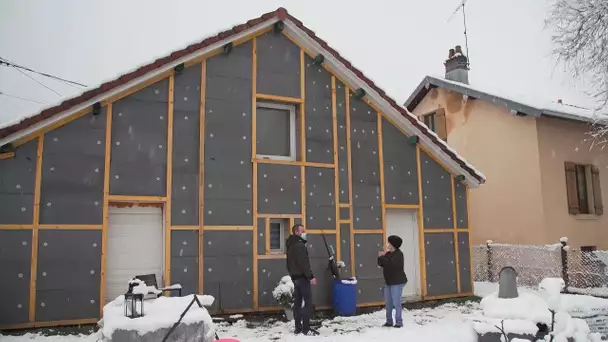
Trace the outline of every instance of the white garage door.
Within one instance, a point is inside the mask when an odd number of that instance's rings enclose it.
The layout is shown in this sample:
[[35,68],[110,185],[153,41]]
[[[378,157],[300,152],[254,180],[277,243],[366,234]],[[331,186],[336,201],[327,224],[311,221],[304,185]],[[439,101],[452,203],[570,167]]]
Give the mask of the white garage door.
[[156,274],[158,284],[162,285],[163,265],[163,216],[161,208],[149,207],[137,207],[125,208],[109,207],[109,217],[106,255],[106,303],[125,293],[128,288],[128,281],[136,275],[151,274]]

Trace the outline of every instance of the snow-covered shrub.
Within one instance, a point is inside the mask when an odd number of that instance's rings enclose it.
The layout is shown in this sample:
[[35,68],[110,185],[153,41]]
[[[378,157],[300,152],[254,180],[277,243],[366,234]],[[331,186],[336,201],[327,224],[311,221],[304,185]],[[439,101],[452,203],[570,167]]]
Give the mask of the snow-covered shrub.
[[282,307],[287,308],[292,308],[294,301],[294,285],[292,281],[290,276],[284,276],[279,283],[275,288],[272,293],[274,298]]

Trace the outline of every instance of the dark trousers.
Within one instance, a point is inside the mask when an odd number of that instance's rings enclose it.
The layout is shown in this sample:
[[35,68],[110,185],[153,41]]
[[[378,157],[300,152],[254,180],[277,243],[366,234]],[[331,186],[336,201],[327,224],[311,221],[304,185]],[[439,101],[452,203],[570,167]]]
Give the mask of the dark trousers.
[[[307,333],[310,328],[310,317],[312,314],[312,306],[313,308],[311,285],[309,280],[302,278],[294,279],[294,310],[295,330],[298,332],[302,332]],[[302,303],[304,300],[304,307],[302,307]]]

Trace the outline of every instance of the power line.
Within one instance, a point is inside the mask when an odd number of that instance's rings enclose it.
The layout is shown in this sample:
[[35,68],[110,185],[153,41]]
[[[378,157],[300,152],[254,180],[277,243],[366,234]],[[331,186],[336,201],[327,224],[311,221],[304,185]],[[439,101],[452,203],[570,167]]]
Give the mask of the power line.
[[0,95],[3,95],[9,97],[26,101],[31,102],[42,104],[46,104],[46,103],[31,99],[14,95],[5,93],[0,91]]
[[46,88],[59,96],[63,96],[62,95],[53,89],[48,86],[37,80],[31,76],[27,74],[23,71],[19,69],[15,68],[15,70],[16,70],[25,76],[36,82]]
[[0,64],[4,64],[8,66],[16,68],[21,69],[41,75],[47,77],[61,81],[70,84],[77,85],[83,87],[87,87],[86,85],[73,81],[68,80],[60,77],[45,73],[39,72],[23,66],[13,63],[8,60],[4,58],[0,57]]

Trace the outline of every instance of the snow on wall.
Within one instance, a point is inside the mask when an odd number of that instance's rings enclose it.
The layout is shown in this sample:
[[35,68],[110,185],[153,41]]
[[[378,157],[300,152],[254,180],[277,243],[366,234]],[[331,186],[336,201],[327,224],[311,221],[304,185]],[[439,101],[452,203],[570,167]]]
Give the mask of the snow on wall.
[[172,168],[171,219],[173,225],[199,225],[199,165],[200,105],[201,93],[200,89],[201,79],[201,64],[196,64],[175,75],[174,95],[173,130]]
[[37,149],[38,139],[34,139],[16,148],[14,157],[0,160],[0,224],[29,224],[33,223],[35,178],[37,165]]
[[204,216],[203,221],[205,225],[253,225],[253,171],[251,161],[251,138],[252,50],[252,42],[247,42],[235,47],[230,54],[220,54],[207,60],[205,116],[205,143]]
[[0,274],[2,274],[2,281],[0,281],[0,326],[5,325],[23,323],[27,322],[29,318],[29,299],[31,255],[31,250],[32,230],[0,230]]
[[149,86],[114,103],[112,110],[112,132],[110,176],[110,195],[165,196],[166,191],[167,136],[168,132],[168,79],[164,79]]
[[105,151],[106,119],[106,107],[102,107],[100,114],[95,116],[90,113],[67,124],[44,135],[41,191],[40,224],[102,224]]

